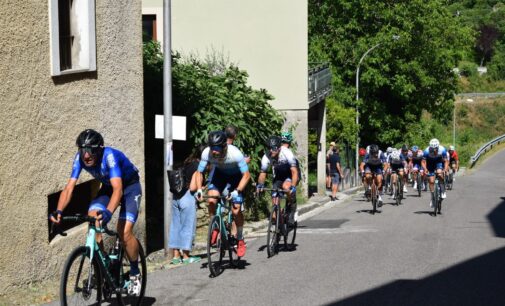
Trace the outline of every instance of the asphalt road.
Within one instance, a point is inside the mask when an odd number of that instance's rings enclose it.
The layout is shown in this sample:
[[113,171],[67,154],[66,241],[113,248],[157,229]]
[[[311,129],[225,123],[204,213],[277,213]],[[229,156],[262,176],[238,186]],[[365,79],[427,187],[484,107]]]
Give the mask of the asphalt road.
[[505,305],[505,194],[504,190],[505,150],[484,163],[477,171],[458,178],[443,205],[441,216],[434,217],[430,213],[428,192],[419,198],[410,191],[402,206],[392,206],[393,200],[386,198],[380,213],[373,215],[367,212],[372,206],[358,195],[349,201],[322,209],[309,218],[300,222],[296,251],[280,253],[269,260],[264,248],[266,237],[249,240],[244,269],[228,269],[216,278],[210,278],[205,262],[168,270],[157,271],[149,275],[145,305],[382,305]]

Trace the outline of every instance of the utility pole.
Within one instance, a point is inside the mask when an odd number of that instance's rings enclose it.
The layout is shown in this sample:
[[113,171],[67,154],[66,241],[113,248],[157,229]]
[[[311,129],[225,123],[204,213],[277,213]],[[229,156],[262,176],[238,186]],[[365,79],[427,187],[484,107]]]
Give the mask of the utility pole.
[[163,5],[163,14],[164,18],[163,51],[164,56],[163,73],[163,101],[164,123],[164,203],[164,244],[165,256],[171,256],[168,244],[170,227],[172,195],[169,189],[168,176],[168,171],[173,169],[173,154],[172,149],[173,145],[172,134],[172,76],[171,71],[172,67],[171,60],[171,0],[164,0]]

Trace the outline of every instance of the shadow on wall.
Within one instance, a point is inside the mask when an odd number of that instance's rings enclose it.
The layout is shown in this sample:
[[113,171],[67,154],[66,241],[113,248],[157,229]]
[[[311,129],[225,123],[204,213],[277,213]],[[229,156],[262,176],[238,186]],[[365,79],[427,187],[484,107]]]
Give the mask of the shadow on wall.
[[503,287],[505,283],[505,247],[469,260],[435,274],[419,280],[398,280],[393,282],[328,305],[419,305],[470,305],[504,305],[505,297],[505,291]]
[[[71,215],[76,214],[87,215],[89,204],[99,190],[100,184],[99,180],[92,180],[79,184],[75,187],[73,195],[69,204],[65,210],[64,215]],[[61,191],[51,194],[47,196],[48,200],[48,206],[47,213],[48,215],[56,210],[58,201]],[[59,226],[61,230],[65,231],[78,225],[82,223],[68,222],[63,223]],[[48,219],[48,239],[50,243],[55,236],[54,233],[51,233],[51,223]]]

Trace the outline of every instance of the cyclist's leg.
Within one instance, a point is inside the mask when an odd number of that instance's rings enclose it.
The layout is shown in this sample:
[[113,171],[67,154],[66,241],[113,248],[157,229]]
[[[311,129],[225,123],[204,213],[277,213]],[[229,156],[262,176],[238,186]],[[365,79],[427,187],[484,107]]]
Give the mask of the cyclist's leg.
[[[280,199],[281,195],[276,191],[272,191],[271,195],[272,199],[272,208],[273,206],[274,205],[280,205]],[[273,180],[272,189],[277,189],[282,187],[283,181],[278,179],[279,178],[274,178]],[[275,220],[277,216],[274,213],[273,218]]]
[[445,175],[443,168],[443,164],[442,163],[438,163],[436,169],[436,174],[439,178],[441,190],[442,198],[445,198],[445,185],[444,181]]
[[134,183],[124,188],[121,203],[121,207],[117,227],[117,231],[126,251],[126,254],[130,262],[132,275],[138,275],[140,272],[138,265],[139,244],[133,232],[133,228],[137,220],[141,201],[142,193],[140,183]]
[[[112,193],[112,189],[110,186],[102,185],[96,197],[92,200],[88,209],[88,216],[97,217],[99,212],[106,209],[111,197]],[[98,244],[102,251],[104,251],[103,243],[102,238],[102,234],[97,232],[96,236],[96,240]],[[100,226],[100,221],[97,221],[95,225],[98,227]]]

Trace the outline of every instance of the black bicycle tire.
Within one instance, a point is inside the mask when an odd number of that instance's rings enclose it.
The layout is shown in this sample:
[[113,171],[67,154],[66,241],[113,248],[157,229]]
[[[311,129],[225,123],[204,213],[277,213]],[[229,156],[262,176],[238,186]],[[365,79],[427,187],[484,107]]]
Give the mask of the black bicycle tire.
[[434,213],[435,217],[437,215],[438,205],[438,196],[439,198],[438,191],[439,193],[438,186],[437,180],[435,177],[434,195],[433,193],[432,201],[434,202],[432,202],[434,209]]
[[[87,246],[81,246],[74,249],[67,258],[66,262],[65,262],[61,278],[60,289],[60,293],[61,305],[68,305],[67,300],[67,293],[66,291],[67,287],[68,275],[74,261],[81,256],[89,257],[89,252]],[[95,303],[100,304],[102,297],[101,291],[102,289],[102,276],[99,264],[95,256],[92,261],[92,264],[94,268],[94,273],[99,276],[95,278],[96,282],[97,300]]]
[[[141,284],[141,291],[137,301],[134,303],[125,303],[125,299],[129,300],[133,297],[127,295],[126,297],[122,297],[122,290],[116,292],[116,298],[119,305],[129,305],[140,306],[145,294],[145,290],[147,282],[147,270],[146,259],[144,251],[142,246],[139,240],[137,238],[137,242],[139,247],[139,255],[138,259],[140,260],[141,276],[142,277]],[[126,251],[123,247],[122,256],[120,264],[123,264],[123,259],[129,262],[129,261],[126,255]],[[124,274],[123,278],[129,277],[129,273],[128,275]],[[121,269],[119,269],[118,273],[122,273]],[[119,278],[119,275],[114,276]]]
[[417,176],[417,184],[418,184],[417,188],[418,192],[418,196],[421,197],[422,193],[422,177],[420,173],[418,173]]
[[397,175],[397,179],[395,185],[395,195],[394,193],[395,199],[395,203],[397,206],[400,205],[401,201],[400,191],[401,185],[400,180],[401,180],[399,175]]
[[[218,216],[214,216],[209,223],[208,233],[207,246],[207,253],[208,265],[211,276],[216,277],[222,273],[223,269],[222,270],[223,247],[223,243],[221,237],[221,232],[222,232],[220,220]],[[211,242],[213,229],[216,228],[212,226],[216,224],[219,231],[216,244],[220,247],[215,248],[218,254],[219,258],[218,262],[213,262],[212,257],[212,247]]]
[[372,210],[372,214],[376,214],[375,213],[377,210],[377,188],[374,182],[372,182],[371,191]]
[[[285,218],[284,219],[284,226],[285,230],[284,237],[284,244],[286,249],[288,250],[292,250],[294,246],[294,242],[296,237],[296,234],[297,222],[295,221],[292,226],[289,226],[289,214],[286,214]],[[295,212],[291,212],[289,213],[293,213]],[[290,237],[291,234],[291,239]]]
[[[278,219],[279,221],[278,205],[274,205],[272,208],[269,218],[269,222],[267,230],[267,242],[266,246],[267,250],[267,257],[269,258],[274,256],[277,250],[278,234]],[[275,223],[274,225],[272,221],[273,217],[275,211],[276,213],[276,218]],[[273,240],[273,244],[272,246],[272,242]]]

